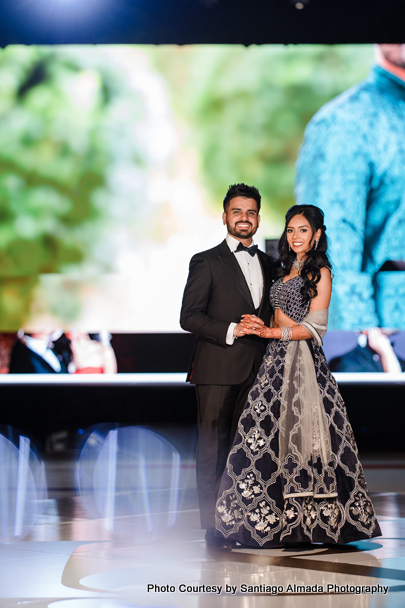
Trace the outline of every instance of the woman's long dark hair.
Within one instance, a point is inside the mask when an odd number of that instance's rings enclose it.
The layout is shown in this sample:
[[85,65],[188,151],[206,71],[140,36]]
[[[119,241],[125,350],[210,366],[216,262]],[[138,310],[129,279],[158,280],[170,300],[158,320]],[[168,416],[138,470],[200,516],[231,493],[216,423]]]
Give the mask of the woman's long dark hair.
[[326,253],[327,245],[326,228],[324,224],[324,214],[321,209],[313,205],[293,205],[287,212],[285,220],[285,227],[279,241],[278,248],[279,256],[275,264],[276,276],[285,276],[290,274],[296,255],[289,247],[287,240],[287,227],[292,218],[297,215],[303,215],[310,225],[312,232],[312,238],[320,228],[321,234],[316,251],[313,246],[306,254],[305,262],[301,272],[301,276],[303,280],[303,285],[301,289],[301,293],[304,303],[317,296],[317,284],[321,277],[320,268],[325,267],[331,269],[331,264]]

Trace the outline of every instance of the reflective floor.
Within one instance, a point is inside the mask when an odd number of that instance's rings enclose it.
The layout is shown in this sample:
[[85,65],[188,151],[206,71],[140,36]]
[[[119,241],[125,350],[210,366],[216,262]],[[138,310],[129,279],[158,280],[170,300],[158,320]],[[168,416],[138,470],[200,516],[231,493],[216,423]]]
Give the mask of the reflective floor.
[[180,497],[176,524],[156,542],[134,542],[131,531],[137,522],[129,518],[124,527],[125,535],[117,539],[104,519],[90,519],[74,489],[74,461],[65,458],[47,461],[47,479],[50,490],[42,514],[28,536],[16,543],[0,546],[0,606],[17,607],[103,608],[144,606],[213,608],[222,607],[258,608],[272,606],[279,608],[332,607],[404,608],[405,601],[405,460],[397,457],[364,457],[365,472],[384,537],[340,547],[328,548],[322,546],[300,549],[253,550],[240,548],[230,551],[207,551],[200,528],[194,477],[195,473],[193,460],[183,459],[180,478]]

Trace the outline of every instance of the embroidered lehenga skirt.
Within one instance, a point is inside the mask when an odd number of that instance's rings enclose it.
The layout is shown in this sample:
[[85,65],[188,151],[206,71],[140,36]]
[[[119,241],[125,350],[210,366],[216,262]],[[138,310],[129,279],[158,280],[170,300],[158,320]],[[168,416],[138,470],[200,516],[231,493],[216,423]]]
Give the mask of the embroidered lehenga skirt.
[[238,429],[222,480],[216,508],[216,528],[223,536],[247,545],[267,547],[293,543],[345,543],[377,536],[381,533],[367,489],[353,433],[339,389],[327,365],[322,349],[311,340],[284,342],[273,339],[269,344],[263,362],[240,419]]

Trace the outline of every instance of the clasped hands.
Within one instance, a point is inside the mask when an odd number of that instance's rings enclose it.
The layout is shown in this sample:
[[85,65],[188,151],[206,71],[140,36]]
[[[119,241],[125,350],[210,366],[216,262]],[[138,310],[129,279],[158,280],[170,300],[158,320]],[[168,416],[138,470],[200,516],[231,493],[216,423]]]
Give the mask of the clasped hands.
[[273,337],[273,332],[272,328],[265,326],[263,320],[256,316],[248,314],[243,314],[241,321],[237,325],[235,329],[235,336],[240,337],[246,335],[256,335],[265,338],[269,338]]

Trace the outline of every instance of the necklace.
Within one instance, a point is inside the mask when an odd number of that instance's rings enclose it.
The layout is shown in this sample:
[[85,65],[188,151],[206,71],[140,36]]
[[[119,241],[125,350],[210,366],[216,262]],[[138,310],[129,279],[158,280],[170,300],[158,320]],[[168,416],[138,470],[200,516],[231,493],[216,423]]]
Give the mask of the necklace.
[[298,261],[296,257],[292,265],[292,267],[299,272],[303,267],[305,262],[303,260],[299,261]]

